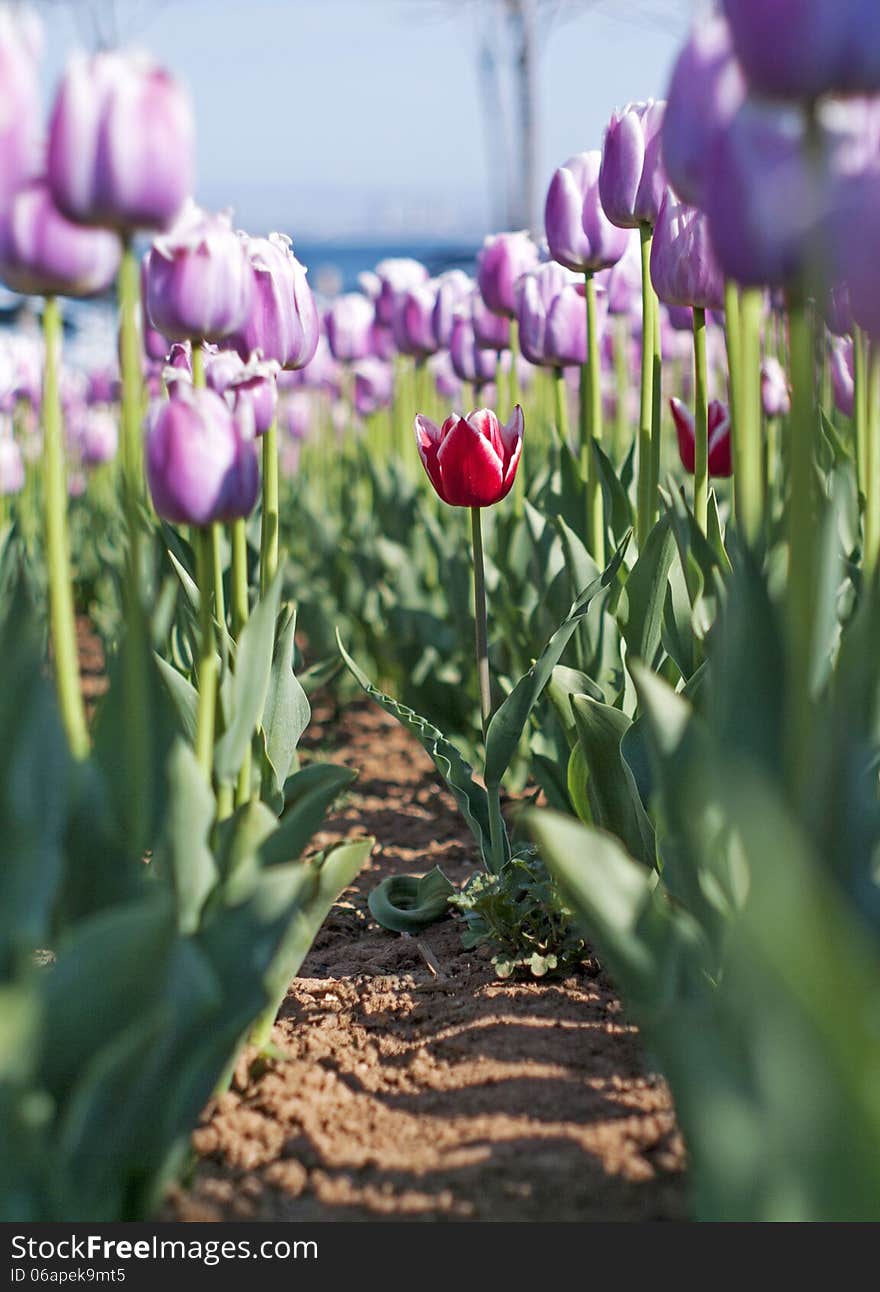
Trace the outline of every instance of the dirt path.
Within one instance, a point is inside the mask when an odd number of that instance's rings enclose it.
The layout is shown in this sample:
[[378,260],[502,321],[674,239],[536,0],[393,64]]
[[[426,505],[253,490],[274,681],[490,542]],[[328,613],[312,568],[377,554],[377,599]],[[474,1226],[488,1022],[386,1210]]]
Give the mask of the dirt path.
[[253,1072],[245,1055],[232,1091],[207,1111],[193,1139],[200,1159],[188,1187],[170,1198],[165,1218],[290,1220],[381,1219],[569,1220],[678,1218],[686,1213],[682,1149],[666,1086],[644,1068],[637,1034],[623,1019],[617,999],[597,963],[575,977],[551,983],[498,983],[481,954],[461,950],[457,923],[447,919],[418,939],[385,933],[370,920],[365,897],[377,880],[391,871],[430,869],[437,862],[457,882],[473,868],[471,850],[454,808],[422,750],[398,725],[370,705],[350,707],[315,752],[361,769],[359,782],[318,843],[356,834],[375,834],[380,841],[369,867],[332,913],[284,1003],[272,1039],[288,1057]]

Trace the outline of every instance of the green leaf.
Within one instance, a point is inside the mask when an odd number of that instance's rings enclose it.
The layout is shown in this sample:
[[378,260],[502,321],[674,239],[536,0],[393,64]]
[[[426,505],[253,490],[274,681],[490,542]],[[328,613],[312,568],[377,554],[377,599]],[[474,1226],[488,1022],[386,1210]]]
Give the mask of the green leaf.
[[176,894],[178,926],[183,934],[191,933],[198,928],[202,909],[218,878],[217,866],[208,840],[215,815],[215,799],[191,747],[179,739],[168,760],[168,809],[164,833],[153,864],[171,876]]
[[231,712],[227,715],[227,728],[215,746],[214,773],[220,781],[233,782],[240,771],[246,750],[252,739],[264,710],[269,690],[277,619],[284,573],[282,565],[265,595],[258,603],[243,630],[237,644],[230,691]]
[[485,777],[487,785],[499,785],[512,759],[529,716],[541,695],[572,636],[596,597],[613,582],[621,565],[629,539],[627,535],[603,574],[588,587],[575,602],[564,621],[552,636],[536,662],[526,675],[522,677],[492,717],[487,731]]
[[355,780],[357,773],[351,769],[333,764],[313,763],[290,778],[285,785],[286,808],[277,828],[261,845],[259,854],[262,865],[272,865],[291,861],[300,857],[314,833],[323,822],[327,812],[341,792]]
[[299,741],[308,724],[311,714],[310,706],[304,690],[295,676],[293,667],[296,621],[296,611],[292,606],[287,622],[280,634],[275,648],[261,723],[265,738],[265,751],[271,774],[271,798],[275,801],[283,800],[283,788],[294,760]]
[[675,551],[675,541],[667,517],[662,517],[649,533],[644,549],[627,577],[624,594],[627,608],[625,624],[622,629],[629,656],[642,659],[653,665],[660,643],[668,575]]
[[582,745],[578,740],[571,749],[567,770],[567,788],[570,801],[576,815],[583,824],[593,824],[593,818],[590,797],[588,791],[589,769]]
[[642,805],[632,773],[621,756],[621,741],[631,726],[630,720],[617,709],[584,696],[572,695],[571,704],[588,774],[587,788],[594,824],[620,838],[629,853],[648,867],[655,863],[655,847],[652,827]]
[[195,743],[198,705],[198,690],[170,663],[155,653],[154,658],[160,675],[176,708],[181,724],[182,729],[191,743]]
[[449,899],[456,890],[438,866],[423,877],[399,875],[389,876],[371,891],[368,898],[368,904],[371,914],[382,927],[400,933],[416,933],[449,913]]
[[341,655],[347,667],[366,693],[416,737],[432,759],[438,771],[452,793],[480,849],[484,862],[489,865],[491,857],[488,798],[485,789],[474,780],[472,768],[465,761],[458,750],[439,730],[413,710],[390,697],[374,686],[345,650],[337,628],[337,641]]

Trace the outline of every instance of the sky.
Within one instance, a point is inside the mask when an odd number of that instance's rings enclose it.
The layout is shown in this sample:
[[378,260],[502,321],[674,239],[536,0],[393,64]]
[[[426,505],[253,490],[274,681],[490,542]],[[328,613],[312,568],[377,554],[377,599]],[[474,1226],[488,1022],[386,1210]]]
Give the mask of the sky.
[[[303,239],[473,239],[490,230],[492,208],[486,138],[479,92],[474,0],[162,0],[95,0],[92,4],[57,0],[40,6],[46,28],[46,93],[49,98],[71,48],[94,43],[94,10],[107,29],[109,12],[122,42],[146,47],[188,84],[195,103],[198,134],[198,200],[210,208],[235,207],[236,223],[256,233],[279,227]],[[598,146],[612,109],[630,100],[662,95],[693,8],[693,0],[596,0],[592,6],[557,0],[558,18],[541,37],[539,153],[542,192],[555,168],[574,152]]]

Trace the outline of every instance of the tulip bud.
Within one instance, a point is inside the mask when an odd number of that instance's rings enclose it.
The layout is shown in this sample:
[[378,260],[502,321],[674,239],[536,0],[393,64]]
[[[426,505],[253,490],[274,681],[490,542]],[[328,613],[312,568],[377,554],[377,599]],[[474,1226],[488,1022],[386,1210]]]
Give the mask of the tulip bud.
[[316,305],[306,279],[306,270],[294,256],[289,237],[273,232],[268,238],[244,238],[247,254],[255,276],[255,291],[250,312],[243,325],[230,335],[229,342],[245,360],[258,349],[264,359],[276,360],[283,368],[299,369],[309,364],[317,349],[320,330]]
[[695,207],[686,205],[668,189],[661,206],[652,243],[650,266],[652,282],[660,301],[668,305],[704,309],[722,309],[724,305],[724,280],[709,239],[708,226],[705,215]]
[[393,370],[390,364],[374,356],[367,356],[356,364],[354,368],[355,379],[354,394],[355,409],[360,417],[368,417],[390,404],[393,394]]
[[453,413],[439,429],[429,418],[419,415],[415,419],[416,442],[423,465],[434,488],[442,500],[452,506],[481,507],[493,505],[505,497],[512,487],[521,455],[524,425],[522,410],[517,404],[508,424],[501,425],[495,413],[488,409],[477,410],[464,417]]
[[597,282],[604,288],[608,313],[613,316],[641,317],[641,251],[639,234],[634,230],[629,231],[627,247],[621,259],[609,270],[600,275]]
[[170,75],[140,54],[106,51],[90,56],[79,54],[70,60],[55,101],[49,126],[48,176],[55,202],[70,220],[128,231],[143,228],[166,228],[172,223],[192,189],[194,168],[194,125],[189,97]]
[[477,274],[478,284],[484,303],[491,312],[511,318],[516,315],[516,283],[522,275],[536,266],[539,259],[538,249],[526,231],[511,233],[503,233],[487,237],[477,257]]
[[4,231],[0,241],[0,277],[13,290],[24,294],[45,295],[89,296],[104,291],[114,280],[121,258],[121,245],[118,236],[109,230],[84,228],[67,220],[56,207],[44,180],[34,180],[21,189],[13,199],[3,223]]
[[248,362],[227,384],[226,395],[236,413],[248,412],[253,424],[254,433],[258,438],[269,430],[276,418],[278,399],[277,383],[278,365],[273,361],[261,360],[253,354]]
[[251,429],[235,417],[223,399],[212,390],[195,388],[186,382],[176,382],[170,399],[150,409],[146,438],[146,472],[155,509],[160,516],[174,523],[201,526],[248,516],[253,509],[259,492],[259,469]]
[[395,344],[400,353],[422,359],[435,352],[437,348],[433,326],[433,314],[436,301],[436,280],[430,280],[400,292],[396,298],[392,320],[392,328]]
[[[708,464],[709,475],[713,477],[729,477],[732,473],[731,435],[729,408],[720,401],[712,400],[708,408],[708,437],[709,441]],[[670,405],[677,434],[680,458],[685,471],[693,475],[695,467],[695,428],[694,415],[677,398],[671,398]]]
[[480,387],[494,380],[497,361],[495,352],[478,346],[471,320],[464,314],[458,314],[454,320],[449,350],[454,370],[461,380]]
[[218,341],[240,328],[252,308],[255,287],[254,276],[243,240],[233,231],[228,214],[210,215],[189,201],[177,221],[168,233],[156,238],[150,251],[146,275],[148,316],[154,328],[164,336],[176,340],[184,339]]
[[549,250],[554,260],[571,270],[583,273],[605,269],[618,262],[627,248],[628,234],[609,221],[600,203],[598,182],[602,155],[596,150],[579,154],[571,158],[555,172],[548,191],[545,207],[545,228]]
[[113,460],[117,454],[119,433],[117,416],[106,407],[94,407],[86,411],[81,423],[78,437],[79,457],[85,467],[97,467]]
[[698,21],[677,60],[670,85],[662,131],[663,160],[669,182],[683,201],[703,208],[706,198],[706,167],[715,136],[725,127],[745,97],[745,82],[733,52],[729,26],[721,16],[709,15]]
[[852,417],[854,412],[855,394],[854,365],[854,351],[852,339],[846,338],[835,338],[832,344],[830,354],[830,366],[832,391],[836,407],[844,416]]
[[493,313],[486,305],[479,288],[475,287],[470,296],[469,311],[476,344],[479,348],[499,352],[510,347],[510,319],[505,315]]
[[880,89],[880,37],[874,0],[724,0],[724,7],[738,57],[752,87],[763,96],[810,101],[829,93],[872,92]]
[[470,299],[475,286],[472,279],[461,270],[453,269],[439,276],[436,281],[436,296],[432,319],[432,324],[436,345],[441,349],[448,349],[450,343],[455,315]]
[[599,177],[599,191],[602,205],[608,218],[613,224],[624,227],[654,226],[667,184],[661,151],[661,135],[665,103],[650,100],[630,104],[620,112],[615,112],[606,131]]
[[390,258],[379,263],[374,272],[360,275],[359,280],[363,289],[374,303],[377,322],[384,327],[391,327],[397,298],[402,292],[426,282],[429,276],[426,268],[416,260],[405,258]]
[[586,361],[586,309],[581,287],[572,272],[555,262],[546,262],[522,277],[517,286],[519,338],[523,355],[533,364],[557,367],[579,365]]
[[769,418],[785,416],[790,412],[791,404],[790,394],[785,372],[779,360],[773,356],[768,356],[763,361],[761,368],[761,393],[764,414]]
[[367,357],[372,351],[374,340],[375,309],[371,300],[361,293],[354,292],[337,296],[325,314],[325,331],[333,357],[339,362],[354,362]]

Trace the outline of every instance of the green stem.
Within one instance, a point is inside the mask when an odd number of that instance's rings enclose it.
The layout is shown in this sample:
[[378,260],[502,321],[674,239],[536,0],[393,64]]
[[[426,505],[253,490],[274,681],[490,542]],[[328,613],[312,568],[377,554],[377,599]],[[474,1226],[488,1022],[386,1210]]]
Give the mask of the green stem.
[[586,324],[587,357],[581,373],[581,430],[580,459],[581,471],[586,487],[587,509],[587,547],[600,568],[604,568],[604,518],[601,485],[593,453],[593,444],[602,441],[602,414],[601,371],[595,281],[592,273],[588,271],[585,275]]
[[863,563],[866,578],[870,578],[875,574],[880,546],[880,345],[871,344],[867,354],[867,380],[864,394],[866,419],[864,548]]
[[[238,643],[249,616],[246,522],[242,517],[233,521],[231,529],[232,543],[232,625],[234,638]],[[235,806],[241,806],[249,800],[251,792],[252,750],[250,744],[246,749],[244,759],[236,785]]]
[[867,467],[867,442],[869,405],[868,396],[868,383],[869,375],[867,338],[861,328],[855,326],[853,339],[854,405],[857,477],[859,490],[867,497],[867,490],[869,478]]
[[212,575],[212,557],[210,531],[204,527],[196,530],[193,536],[196,549],[200,631],[198,674],[198,702],[195,753],[209,786],[212,782],[215,713],[218,683],[217,659],[215,647],[214,620],[211,597]]
[[641,228],[642,324],[641,386],[638,438],[637,531],[638,548],[643,548],[651,528],[654,504],[652,493],[653,475],[652,425],[653,419],[653,381],[654,295],[650,274],[650,259],[652,240],[652,229],[644,224]]
[[67,518],[67,494],[64,449],[64,437],[58,380],[62,325],[58,301],[49,296],[44,302],[43,319],[45,346],[43,412],[44,441],[43,448],[44,511],[50,630],[59,708],[71,753],[76,760],[86,759],[89,749],[89,737],[80,685]]
[[810,698],[812,646],[815,617],[815,542],[814,455],[815,427],[814,350],[808,302],[802,297],[790,307],[790,335],[792,391],[788,505],[788,577],[787,581],[789,660],[787,737],[790,783],[796,791],[803,791],[805,772],[803,757],[810,744],[812,713]]
[[[476,657],[483,738],[485,743],[492,714],[491,683],[488,650],[488,626],[484,563],[480,507],[471,507],[471,524],[474,576],[475,633]],[[486,784],[489,803],[490,835],[490,869],[497,874],[505,862],[504,827],[500,806],[500,786]]]
[[555,410],[555,425],[560,444],[567,452],[571,452],[569,432],[568,395],[563,368],[555,368],[553,375]]
[[740,324],[740,353],[741,361],[739,422],[734,434],[739,434],[741,485],[739,498],[738,523],[747,542],[753,546],[761,534],[763,519],[763,497],[761,429],[762,421],[761,378],[761,328],[762,296],[759,290],[747,289],[741,293]]
[[745,473],[742,466],[743,442],[740,432],[740,419],[741,399],[740,395],[741,357],[740,297],[738,285],[728,280],[725,284],[725,329],[729,382],[730,421],[732,430],[731,444],[733,467],[733,479],[732,502],[735,516],[739,520],[743,507],[741,492],[744,486]]
[[215,612],[216,618],[221,627],[226,627],[226,614],[222,551],[222,527],[220,523],[213,523],[210,527],[210,535],[212,559],[212,580]]
[[205,388],[206,382],[204,360],[204,352],[200,343],[194,340],[191,345],[191,361],[193,386],[197,388]]
[[262,484],[263,496],[261,531],[260,591],[263,596],[277,572],[279,555],[279,504],[277,423],[273,422],[263,437],[262,450],[263,480]]
[[651,284],[653,319],[653,350],[651,416],[651,451],[652,473],[651,496],[652,507],[651,516],[651,526],[657,521],[658,512],[661,453],[662,409],[662,357],[660,308],[658,300]]
[[694,514],[697,526],[704,535],[707,531],[708,513],[708,400],[705,309],[694,307],[692,311],[693,319],[695,410],[694,425],[695,438],[694,475]]
[[627,403],[630,379],[629,370],[629,346],[630,338],[628,317],[618,318],[614,346],[614,363],[616,386],[616,405],[614,429],[613,460],[618,467],[627,452],[628,410]]

